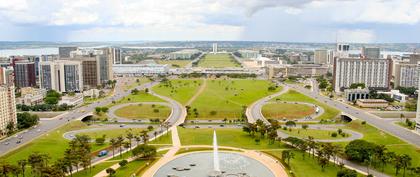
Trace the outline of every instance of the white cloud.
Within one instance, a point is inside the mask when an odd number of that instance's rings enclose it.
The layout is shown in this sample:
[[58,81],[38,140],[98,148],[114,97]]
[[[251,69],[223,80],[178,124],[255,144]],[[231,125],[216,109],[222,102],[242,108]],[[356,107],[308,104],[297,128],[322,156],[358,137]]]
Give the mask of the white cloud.
[[68,41],[127,41],[150,40],[163,40],[167,41],[174,40],[238,40],[244,28],[238,26],[216,25],[210,25],[202,24],[194,27],[188,28],[181,27],[175,26],[169,26],[164,28],[160,27],[153,26],[135,27],[98,27],[74,31],[68,36]]

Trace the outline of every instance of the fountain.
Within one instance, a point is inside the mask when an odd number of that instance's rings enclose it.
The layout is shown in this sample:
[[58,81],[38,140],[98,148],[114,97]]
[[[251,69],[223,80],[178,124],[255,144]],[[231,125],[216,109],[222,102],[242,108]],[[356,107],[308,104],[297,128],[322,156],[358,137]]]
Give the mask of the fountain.
[[[213,152],[201,152],[191,153],[177,158],[169,162],[163,166],[155,173],[154,177],[176,177],[185,176],[192,177],[190,176],[199,177],[255,177],[259,176],[270,177],[274,177],[274,174],[265,166],[259,162],[254,159],[247,157],[237,153],[229,152],[219,152],[218,147],[216,131],[214,129],[213,134]],[[223,170],[219,168],[222,166]]]
[[217,140],[216,132],[214,129],[213,138],[213,170],[209,175],[209,177],[217,177],[221,176],[222,173],[221,173],[219,161],[218,147]]

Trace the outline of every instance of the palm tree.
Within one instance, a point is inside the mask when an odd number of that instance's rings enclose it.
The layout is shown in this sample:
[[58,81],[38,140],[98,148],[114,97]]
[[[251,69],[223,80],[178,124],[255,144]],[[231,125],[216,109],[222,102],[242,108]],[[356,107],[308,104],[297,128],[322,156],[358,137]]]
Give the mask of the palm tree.
[[144,144],[147,144],[149,137],[147,133],[149,133],[147,131],[143,130],[142,132],[141,130],[141,135],[140,135],[142,138]]
[[294,158],[294,155],[292,151],[290,150],[286,150],[282,151],[282,158],[285,162],[287,159],[287,164],[290,165],[290,159]]
[[124,144],[122,144],[124,141],[124,139],[121,135],[117,137],[117,143],[119,147],[120,158],[121,157],[122,159],[122,145]]
[[26,161],[28,160],[22,159],[20,161],[19,159],[17,163],[18,165],[21,169],[23,177],[25,177],[25,168],[28,162]]
[[127,140],[128,138],[129,144],[129,148],[131,151],[132,139],[134,138],[134,134],[130,131],[128,131],[126,135]]
[[115,138],[111,138],[110,141],[110,143],[112,148],[113,158],[115,154],[115,148],[117,145],[117,140]]
[[403,154],[401,155],[400,156],[401,166],[403,169],[403,177],[405,177],[406,171],[407,168],[411,166],[411,162],[412,158],[408,155],[407,154]]
[[135,142],[136,140],[136,144],[138,147],[140,140],[141,142],[141,137],[137,135],[135,137],[134,135]]

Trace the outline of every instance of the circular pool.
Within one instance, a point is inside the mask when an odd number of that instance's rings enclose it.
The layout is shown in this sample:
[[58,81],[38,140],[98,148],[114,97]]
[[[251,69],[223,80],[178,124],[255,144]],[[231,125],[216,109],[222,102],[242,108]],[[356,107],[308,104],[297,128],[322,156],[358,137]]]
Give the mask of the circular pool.
[[[162,166],[154,175],[154,177],[205,177],[214,176],[213,165],[213,152],[198,152],[196,153],[192,153],[180,156]],[[258,161],[249,157],[242,155],[238,153],[230,152],[219,152],[220,166],[221,173],[220,177],[274,177],[274,174],[265,165]]]

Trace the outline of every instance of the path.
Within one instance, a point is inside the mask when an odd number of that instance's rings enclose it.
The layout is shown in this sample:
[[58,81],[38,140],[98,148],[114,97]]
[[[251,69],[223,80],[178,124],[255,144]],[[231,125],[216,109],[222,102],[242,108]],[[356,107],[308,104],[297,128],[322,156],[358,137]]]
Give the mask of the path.
[[139,120],[140,118],[141,122],[150,122],[148,118],[140,117],[135,119],[131,119],[115,115],[115,111],[126,106],[143,104],[152,105],[152,104],[157,105],[161,105],[169,107],[172,107],[170,116],[171,115],[173,111],[172,105],[168,103],[164,102],[138,102],[134,103],[128,103],[116,105],[111,107],[107,113],[107,117],[115,119],[119,122],[135,122]]
[[269,123],[264,117],[261,112],[262,106],[267,102],[273,98],[278,96],[287,92],[289,88],[286,85],[282,90],[276,93],[265,97],[253,103],[249,106],[247,107],[246,111],[246,115],[249,123],[254,123],[258,120],[262,120],[264,123],[269,124]]
[[198,90],[188,101],[185,105],[187,106],[191,105],[194,100],[204,91],[207,85],[207,79],[203,79],[203,82]]

